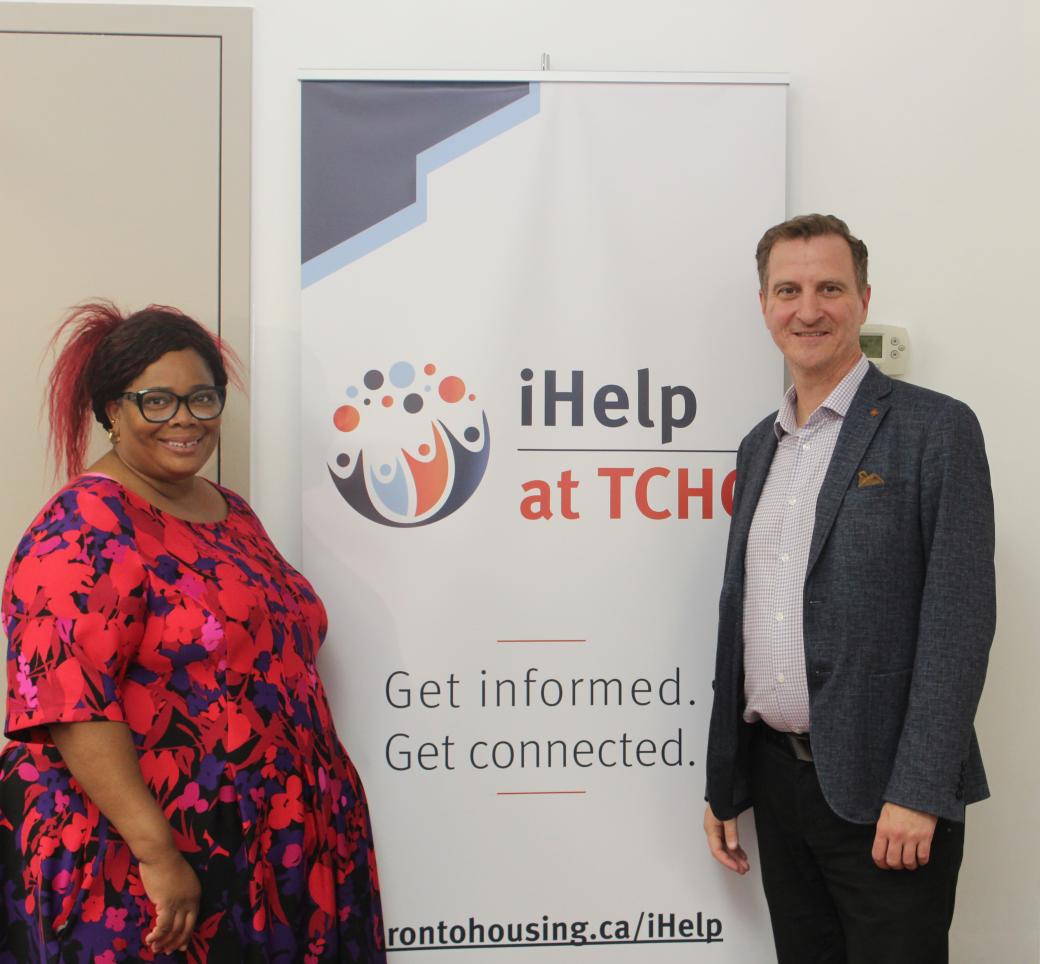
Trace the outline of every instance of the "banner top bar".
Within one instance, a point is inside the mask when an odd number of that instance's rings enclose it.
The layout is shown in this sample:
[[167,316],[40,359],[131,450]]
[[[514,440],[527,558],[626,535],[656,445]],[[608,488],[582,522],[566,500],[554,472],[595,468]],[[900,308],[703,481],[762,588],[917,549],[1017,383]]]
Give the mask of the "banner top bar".
[[719,85],[789,85],[789,75],[780,73],[665,72],[641,71],[607,71],[601,72],[538,70],[453,70],[305,68],[298,72],[299,81],[338,81],[503,82],[554,83],[560,82],[684,84]]

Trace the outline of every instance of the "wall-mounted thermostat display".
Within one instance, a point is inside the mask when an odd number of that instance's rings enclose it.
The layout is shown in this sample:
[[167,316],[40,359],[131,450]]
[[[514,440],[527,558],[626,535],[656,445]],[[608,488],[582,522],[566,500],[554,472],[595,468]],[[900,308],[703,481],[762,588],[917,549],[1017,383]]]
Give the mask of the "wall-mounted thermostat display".
[[872,362],[885,374],[898,376],[906,373],[910,352],[907,330],[899,326],[866,324],[861,327],[859,338],[861,349],[868,360]]

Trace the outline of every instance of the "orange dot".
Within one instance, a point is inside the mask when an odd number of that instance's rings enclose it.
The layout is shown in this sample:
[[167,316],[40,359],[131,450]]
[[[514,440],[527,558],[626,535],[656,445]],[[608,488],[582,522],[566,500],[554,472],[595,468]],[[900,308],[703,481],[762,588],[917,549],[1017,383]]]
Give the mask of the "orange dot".
[[471,401],[475,401],[476,397],[475,394],[470,394],[467,398]]
[[436,366],[433,364],[426,364],[424,367],[424,373],[429,376],[434,374],[436,371]]
[[430,451],[430,447],[427,443],[422,443],[419,447],[418,451],[421,456],[425,456],[429,455]]
[[448,376],[441,381],[438,390],[441,397],[445,402],[454,403],[460,401],[463,397],[465,393],[465,386],[462,380],[456,376]]
[[383,406],[387,408],[392,407],[394,401],[392,396],[387,395],[382,398],[381,402]]
[[355,429],[358,425],[360,421],[360,414],[357,409],[349,405],[345,405],[336,410],[333,417],[334,424],[337,429],[343,432],[349,432]]

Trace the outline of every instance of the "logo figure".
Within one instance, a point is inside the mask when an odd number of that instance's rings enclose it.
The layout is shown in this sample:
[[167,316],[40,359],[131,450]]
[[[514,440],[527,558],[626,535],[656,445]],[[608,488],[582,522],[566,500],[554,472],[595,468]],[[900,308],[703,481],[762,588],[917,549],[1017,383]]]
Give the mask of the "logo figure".
[[385,372],[373,368],[365,373],[360,385],[349,385],[345,391],[349,402],[336,408],[331,419],[337,432],[328,466],[331,478],[342,497],[354,510],[371,521],[394,527],[417,527],[441,520],[461,507],[474,494],[486,470],[491,445],[486,415],[458,375],[440,376],[435,364],[427,364],[419,371],[408,361],[398,361]]

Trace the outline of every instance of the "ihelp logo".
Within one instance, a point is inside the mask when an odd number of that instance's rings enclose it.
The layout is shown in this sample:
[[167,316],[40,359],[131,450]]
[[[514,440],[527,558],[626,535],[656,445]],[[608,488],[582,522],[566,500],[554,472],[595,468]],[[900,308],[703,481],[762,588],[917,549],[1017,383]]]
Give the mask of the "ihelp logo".
[[428,362],[419,369],[408,361],[397,361],[385,371],[370,368],[356,384],[348,384],[345,391],[348,401],[331,413],[335,434],[328,466],[332,480],[342,497],[354,510],[371,521],[394,527],[416,527],[439,521],[457,510],[473,495],[484,476],[491,448],[487,416],[460,376],[440,374],[436,365]]

